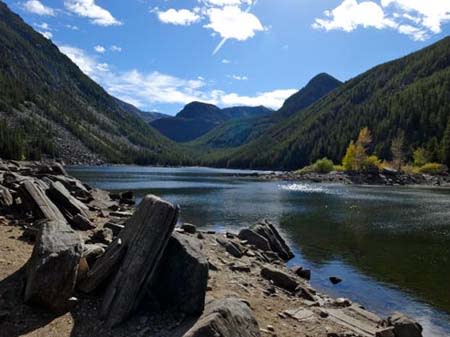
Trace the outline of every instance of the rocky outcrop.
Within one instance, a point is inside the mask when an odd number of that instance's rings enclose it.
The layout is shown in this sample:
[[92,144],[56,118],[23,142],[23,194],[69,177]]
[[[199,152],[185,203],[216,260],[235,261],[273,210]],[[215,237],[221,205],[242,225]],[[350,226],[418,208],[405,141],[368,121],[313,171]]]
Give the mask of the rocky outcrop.
[[207,303],[204,313],[196,323],[183,337],[238,337],[260,337],[260,332],[258,324],[252,313],[251,309],[242,301],[236,298],[224,298],[226,299],[215,300]]
[[[134,214],[127,222],[127,226],[120,233],[114,244],[108,250],[94,265],[93,270],[87,276],[85,283],[81,285],[82,289],[90,291],[96,289],[107,277],[112,277],[112,281],[107,286],[104,296],[100,313],[110,327],[116,326],[125,320],[140,303],[149,286],[152,282],[160,260],[177,221],[179,212],[179,208],[154,196],[146,196],[143,200]],[[101,282],[91,282],[99,278]],[[104,273],[111,273],[109,276]]]
[[26,276],[25,301],[31,303],[40,305],[56,313],[62,313],[70,309],[71,305],[70,301],[76,284],[78,268],[82,252],[82,243],[79,235],[72,230],[66,222],[58,221],[51,221],[43,223],[35,244],[32,255],[26,266]]
[[[51,201],[58,207],[71,225],[78,226],[80,225],[80,218],[74,220],[75,217],[79,215],[88,221],[90,216],[88,207],[83,203],[71,195],[69,191],[60,182],[56,182],[51,184],[49,189],[46,192]],[[85,224],[83,225],[89,228],[93,228],[92,224]]]
[[204,308],[206,290],[208,281],[208,262],[201,250],[201,244],[198,239],[184,235],[174,233],[170,239],[164,254],[164,258],[156,274],[158,275],[154,283],[150,285],[149,290],[151,297],[156,298],[163,308],[171,308],[189,315],[198,315],[202,313]]
[[61,212],[45,194],[39,185],[30,180],[25,180],[21,186],[21,195],[23,204],[25,209],[32,211],[35,218],[40,219],[44,219],[50,221],[55,221],[66,222],[65,218]]
[[276,253],[279,257],[285,261],[292,259],[294,255],[289,247],[276,228],[273,224],[266,220],[250,227],[250,228],[241,230],[238,237],[242,240],[246,240],[247,242],[264,251],[271,251]]

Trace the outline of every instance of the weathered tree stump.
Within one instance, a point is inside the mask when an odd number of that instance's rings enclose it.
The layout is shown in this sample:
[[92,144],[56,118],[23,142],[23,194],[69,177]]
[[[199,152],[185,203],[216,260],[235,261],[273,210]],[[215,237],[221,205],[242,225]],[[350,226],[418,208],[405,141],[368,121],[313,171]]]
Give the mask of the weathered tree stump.
[[25,301],[42,306],[56,313],[62,313],[70,309],[70,300],[76,283],[78,268],[83,248],[79,235],[72,230],[65,221],[50,221],[43,223],[37,238],[32,255],[26,266],[26,278]]

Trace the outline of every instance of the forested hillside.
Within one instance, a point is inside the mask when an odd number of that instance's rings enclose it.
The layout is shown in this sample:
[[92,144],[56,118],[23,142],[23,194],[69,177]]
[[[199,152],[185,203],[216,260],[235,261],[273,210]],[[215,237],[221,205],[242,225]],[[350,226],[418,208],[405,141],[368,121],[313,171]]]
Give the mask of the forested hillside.
[[257,117],[238,120],[232,120],[218,126],[203,136],[194,141],[191,145],[198,149],[203,148],[231,148],[240,146],[249,142],[264,134],[271,127],[295,113],[305,108],[325,96],[337,87],[343,83],[327,74],[323,73],[316,76],[309,81],[306,86],[290,97],[286,100],[281,109],[271,114]]
[[130,162],[150,164],[166,163],[177,164],[185,161],[178,150],[177,146],[150,127],[140,118],[128,112],[112,97],[88,77],[50,41],[35,31],[18,16],[10,11],[4,3],[0,1],[0,156],[4,158],[25,159],[37,159],[44,155],[64,158],[70,161],[90,161],[103,160],[111,162]]
[[230,120],[236,121],[248,118],[265,116],[270,115],[273,111],[262,106],[254,107],[239,106],[221,109],[214,105],[200,102],[191,102],[184,107],[175,117],[168,117],[159,119],[152,122],[150,124],[164,135],[173,140],[179,142],[186,142],[191,141],[200,137],[217,126],[221,125]]
[[350,141],[356,137],[360,129],[367,126],[373,133],[372,152],[384,159],[390,159],[392,141],[400,132],[404,133],[406,154],[410,159],[414,149],[420,147],[427,149],[433,161],[450,163],[450,38],[446,38],[436,44],[401,59],[378,66],[351,80],[332,92],[326,97],[304,110],[300,111],[273,127],[257,139],[239,148],[210,160],[205,158],[206,163],[218,166],[245,167],[249,168],[294,169],[302,167],[322,157],[327,157],[339,163]]

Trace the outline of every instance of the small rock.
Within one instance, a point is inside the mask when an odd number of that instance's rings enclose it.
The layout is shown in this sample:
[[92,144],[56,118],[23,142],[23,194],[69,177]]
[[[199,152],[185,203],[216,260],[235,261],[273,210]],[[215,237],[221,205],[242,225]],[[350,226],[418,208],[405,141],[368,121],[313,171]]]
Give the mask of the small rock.
[[351,305],[351,301],[345,298],[337,298],[333,303],[335,306],[340,307],[349,307]]
[[342,282],[342,281],[343,280],[338,277],[330,277],[329,279],[332,284],[334,285],[338,284]]
[[241,258],[243,256],[243,252],[240,246],[236,243],[232,241],[225,239],[221,238],[217,238],[216,240],[220,245],[224,247],[229,254],[237,258]]
[[295,292],[299,284],[294,278],[287,274],[279,270],[266,266],[261,269],[261,276],[266,279],[273,282],[277,286],[291,292]]
[[98,242],[106,244],[111,244],[113,240],[113,231],[109,228],[103,228],[95,231],[91,237],[91,240],[94,242]]
[[234,265],[234,264],[230,266],[230,270],[234,271],[243,272],[247,272],[247,273],[251,272],[251,270],[250,266],[241,264]]
[[195,234],[197,231],[196,226],[192,224],[188,223],[184,223],[181,225],[181,229],[183,229],[186,233]]
[[268,331],[274,332],[275,330],[273,326],[271,325],[267,325],[267,327],[266,327]]

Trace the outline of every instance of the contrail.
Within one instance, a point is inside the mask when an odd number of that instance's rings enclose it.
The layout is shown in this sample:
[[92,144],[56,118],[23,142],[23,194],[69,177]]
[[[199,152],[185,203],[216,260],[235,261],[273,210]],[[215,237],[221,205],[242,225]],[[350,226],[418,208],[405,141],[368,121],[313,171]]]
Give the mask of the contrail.
[[[223,38],[218,45],[217,45],[212,54],[213,56],[217,54],[217,53],[223,46],[228,39],[229,38]],[[257,4],[258,0],[255,0],[252,5],[251,3],[245,12],[248,13],[249,13],[253,6],[255,6]]]

